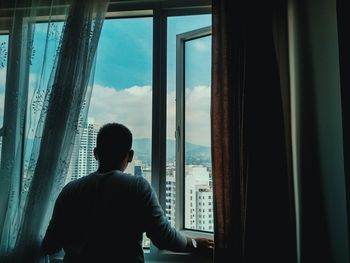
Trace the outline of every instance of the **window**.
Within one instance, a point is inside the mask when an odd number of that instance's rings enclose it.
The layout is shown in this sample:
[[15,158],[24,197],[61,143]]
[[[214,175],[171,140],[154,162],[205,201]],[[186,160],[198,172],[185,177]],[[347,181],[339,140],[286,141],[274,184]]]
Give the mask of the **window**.
[[[179,229],[189,229],[213,232],[198,218],[205,218],[207,214],[199,209],[198,200],[211,199],[210,124],[209,126],[211,43],[210,28],[211,22],[210,1],[188,1],[168,1],[163,6],[146,1],[142,7],[132,3],[120,5],[125,12],[119,11],[118,3],[111,4],[108,16],[104,23],[97,52],[94,81],[87,122],[80,124],[79,137],[73,151],[66,183],[74,179],[84,176],[97,169],[97,163],[94,159],[93,152],[99,127],[106,122],[120,122],[129,127],[134,135],[133,147],[136,156],[126,171],[136,176],[142,176],[151,182],[170,222]],[[41,70],[41,56],[47,29],[52,33],[48,46],[48,54],[54,56],[63,23],[59,22],[52,23],[48,29],[48,23],[37,24],[33,45],[35,49],[30,68],[28,98],[25,130],[26,140],[24,147],[24,170],[30,169],[29,165],[36,125],[39,117],[36,109],[48,91],[36,89],[36,82],[49,82],[53,61],[49,61],[45,68]],[[0,126],[3,120],[5,87],[7,35],[0,35]],[[145,238],[143,245],[147,248],[151,247],[150,254],[157,254],[157,249],[151,246],[149,239]],[[31,178],[23,178],[24,191],[28,189]],[[183,47],[183,60],[179,60],[179,42]],[[182,73],[183,85],[179,86],[179,77]],[[181,94],[181,105],[178,98]]]
[[[98,165],[97,161],[94,159],[93,150],[96,144],[97,132],[101,125],[110,122],[118,122],[127,126],[133,132],[133,147],[135,154],[132,162],[128,166],[125,172],[129,173],[135,176],[142,176],[151,183],[152,170],[151,166],[152,124],[152,61],[153,17],[136,17],[134,18],[116,18],[106,19],[103,26],[98,47],[94,82],[88,116],[88,121],[82,126],[81,138],[87,138],[75,147],[73,153],[70,172],[66,178],[70,180],[84,176],[96,170]],[[167,202],[164,209],[170,221],[171,204]],[[143,248],[150,248],[150,240],[144,235]],[[84,166],[84,169],[75,170],[80,164]]]
[[[153,21],[152,17],[137,17],[133,18],[114,18],[106,19],[103,26],[97,51],[96,67],[93,87],[87,122],[82,125],[80,134],[81,140],[74,148],[70,170],[67,181],[82,177],[96,170],[98,165],[94,157],[93,152],[96,142],[97,133],[101,125],[110,122],[118,122],[127,126],[133,132],[133,147],[135,154],[132,162],[128,166],[126,172],[136,176],[141,176],[145,178],[151,183],[151,177],[152,171],[151,167],[152,113],[152,57]],[[83,169],[75,168],[84,165]]]
[[[185,229],[202,230],[191,221],[190,200],[197,200],[194,205],[201,206],[200,201],[204,196],[199,193],[202,187],[207,187],[210,191],[211,179],[210,116],[211,52],[211,15],[197,15],[195,16],[180,16],[168,18],[167,56],[168,60],[167,83],[167,137],[167,161],[176,167],[175,173],[177,182],[177,203],[175,208],[185,213],[175,213],[177,226]],[[175,150],[169,151],[174,148],[175,144]]]
[[[177,35],[177,60],[178,64],[177,68],[178,72],[177,99],[177,139],[180,146],[177,153],[178,159],[181,163],[178,166],[178,171],[183,178],[185,187],[184,188],[185,209],[184,222],[184,228],[200,230],[196,226],[188,224],[188,217],[189,213],[186,204],[191,195],[191,188],[199,200],[203,200],[206,193],[212,192],[210,170],[211,170],[210,129],[210,111],[211,57],[211,27],[205,27]],[[198,202],[199,206],[204,206],[204,202]],[[210,231],[203,226],[200,229]],[[200,212],[205,213],[205,208]]]

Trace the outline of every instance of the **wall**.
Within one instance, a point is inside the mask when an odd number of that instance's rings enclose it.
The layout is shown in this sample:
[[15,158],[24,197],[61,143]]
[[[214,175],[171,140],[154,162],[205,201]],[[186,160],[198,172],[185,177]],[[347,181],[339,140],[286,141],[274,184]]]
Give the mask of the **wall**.
[[347,223],[343,151],[339,67],[336,9],[336,0],[304,0],[302,1],[289,1],[289,28],[292,81],[293,148],[295,153],[294,168],[299,203],[297,204],[300,226],[300,252],[301,262],[349,262],[349,251]]

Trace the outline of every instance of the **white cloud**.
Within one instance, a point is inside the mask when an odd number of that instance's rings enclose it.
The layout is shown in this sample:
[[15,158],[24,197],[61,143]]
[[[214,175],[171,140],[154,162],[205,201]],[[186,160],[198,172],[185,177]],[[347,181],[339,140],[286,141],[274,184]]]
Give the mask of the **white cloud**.
[[135,138],[151,138],[152,110],[152,90],[150,86],[138,87],[140,86],[134,86],[127,89],[119,90],[110,87],[106,87],[99,85],[94,85],[89,111],[89,117],[94,120],[96,124],[103,124],[109,122],[116,122],[123,123],[131,129]]
[[[124,124],[130,128],[135,138],[150,138],[152,131],[152,90],[151,86],[135,86],[121,90],[117,90],[112,87],[107,87],[99,85],[94,85],[89,111],[89,121],[102,125],[108,122],[119,122]],[[203,145],[210,145],[210,87],[206,86],[197,86],[192,89],[186,89],[186,141],[196,144]],[[174,139],[175,126],[176,120],[176,93],[173,91],[167,95],[167,138]],[[30,94],[32,94],[35,85],[38,79],[36,74],[30,74]],[[31,131],[28,135],[33,138],[35,130],[35,124],[39,115],[36,116],[32,115],[32,123]],[[0,93],[0,115],[3,111],[4,94]]]
[[176,93],[175,91],[171,91],[167,96],[167,138],[170,139],[175,139],[176,123]]
[[206,86],[197,86],[192,89],[186,89],[185,110],[185,131],[186,141],[196,144],[205,145],[209,146],[211,142],[210,135],[211,124],[210,123],[210,87]]
[[[106,87],[99,85],[94,85],[89,111],[89,120],[101,125],[108,122],[119,122],[124,124],[130,128],[135,138],[150,138],[152,131],[152,90],[151,86],[142,86],[144,87],[135,86],[121,90],[117,90],[111,87]],[[186,90],[186,141],[196,144],[205,145],[210,145],[210,87],[204,86],[197,86],[190,90]],[[167,138],[174,138],[175,124],[176,117],[175,108],[175,92],[168,93],[167,102]]]

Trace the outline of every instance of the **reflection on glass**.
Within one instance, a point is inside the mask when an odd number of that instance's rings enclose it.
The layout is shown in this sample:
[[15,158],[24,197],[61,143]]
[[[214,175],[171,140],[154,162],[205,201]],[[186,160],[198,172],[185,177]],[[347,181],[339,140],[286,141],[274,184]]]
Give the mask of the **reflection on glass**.
[[211,160],[210,106],[211,60],[211,36],[207,36],[187,41],[185,45],[185,144],[185,228],[194,229],[204,231],[213,231],[212,185]]

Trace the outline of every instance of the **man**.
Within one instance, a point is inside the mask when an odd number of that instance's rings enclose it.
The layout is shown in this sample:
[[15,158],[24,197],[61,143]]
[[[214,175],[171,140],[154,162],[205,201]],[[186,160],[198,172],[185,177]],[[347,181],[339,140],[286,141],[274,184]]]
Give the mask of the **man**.
[[158,248],[171,250],[177,252],[193,252],[201,250],[213,249],[213,240],[201,238],[193,239],[183,235],[171,226],[159,204],[156,194],[150,185],[144,178],[131,176],[123,172],[132,160],[134,152],[131,148],[132,144],[132,135],[128,128],[120,124],[110,123],[102,127],[97,136],[97,143],[94,154],[99,163],[98,171],[79,179],[71,182],[65,186],[57,198],[51,220],[42,243],[42,249],[45,254],[52,254],[63,248],[65,252],[64,262],[144,262],[142,246],[143,235],[145,231],[147,235]]

